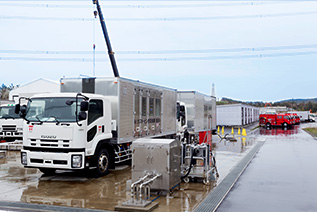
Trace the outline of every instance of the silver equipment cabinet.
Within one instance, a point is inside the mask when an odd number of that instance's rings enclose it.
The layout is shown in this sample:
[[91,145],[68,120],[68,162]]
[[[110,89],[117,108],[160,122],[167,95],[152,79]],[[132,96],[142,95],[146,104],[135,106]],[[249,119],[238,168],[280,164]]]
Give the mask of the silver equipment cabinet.
[[143,177],[147,174],[162,175],[154,181],[151,186],[151,190],[160,190],[169,191],[179,184],[181,181],[181,150],[180,141],[176,139],[139,139],[132,143],[132,150],[133,154],[132,161],[132,183]]

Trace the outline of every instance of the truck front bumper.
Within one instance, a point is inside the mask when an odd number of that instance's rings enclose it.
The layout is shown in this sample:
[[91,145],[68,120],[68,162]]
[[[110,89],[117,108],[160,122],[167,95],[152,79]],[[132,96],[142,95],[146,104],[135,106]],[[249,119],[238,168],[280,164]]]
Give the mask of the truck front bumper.
[[83,152],[74,152],[64,153],[60,152],[56,153],[54,152],[38,152],[26,150],[21,150],[21,162],[25,167],[40,168],[66,169],[83,169],[85,166],[85,153]]

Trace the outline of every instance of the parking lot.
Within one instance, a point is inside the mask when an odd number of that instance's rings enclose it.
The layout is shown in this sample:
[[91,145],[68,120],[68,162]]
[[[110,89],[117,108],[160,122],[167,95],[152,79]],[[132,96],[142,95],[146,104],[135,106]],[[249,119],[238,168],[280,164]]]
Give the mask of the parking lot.
[[[106,210],[114,210],[117,205],[130,198],[130,194],[126,188],[126,181],[131,179],[131,175],[130,166],[124,165],[115,170],[111,170],[110,174],[104,177],[96,178],[80,172],[59,171],[53,176],[46,176],[36,169],[29,168],[27,169],[20,164],[20,153],[17,151],[8,151],[5,158],[0,159],[0,200],[7,201],[53,205]],[[205,185],[201,182],[191,182],[189,183],[181,183],[180,190],[176,190],[170,195],[166,196],[153,194],[150,199],[160,204],[156,211],[191,211],[214,189],[213,185]],[[241,136],[236,136],[237,140],[233,142],[222,140],[217,136],[213,136],[213,151],[216,156],[220,177],[216,183],[220,183],[225,176],[229,173],[231,168],[256,144],[255,135],[251,135],[244,138]]]

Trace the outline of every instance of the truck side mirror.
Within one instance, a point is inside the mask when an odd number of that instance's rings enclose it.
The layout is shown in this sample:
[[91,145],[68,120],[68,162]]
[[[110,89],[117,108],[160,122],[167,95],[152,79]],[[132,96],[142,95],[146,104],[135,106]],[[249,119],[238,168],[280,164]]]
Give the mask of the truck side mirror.
[[19,114],[20,110],[20,104],[16,104],[15,107],[15,113],[18,114]]
[[84,101],[82,101],[80,105],[80,111],[88,111],[88,104],[89,106],[88,102]]
[[83,111],[80,111],[78,116],[78,120],[81,121],[82,120],[86,120],[87,116],[87,113]]

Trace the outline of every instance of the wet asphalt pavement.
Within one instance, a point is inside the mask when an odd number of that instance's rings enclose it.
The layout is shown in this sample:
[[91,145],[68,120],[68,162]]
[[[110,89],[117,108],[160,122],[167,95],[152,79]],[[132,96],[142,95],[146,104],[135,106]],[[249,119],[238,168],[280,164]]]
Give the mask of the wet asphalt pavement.
[[217,211],[234,212],[251,211],[264,212],[286,211],[290,212],[305,211],[317,211],[317,140],[305,132],[301,128],[308,126],[317,127],[317,123],[311,123],[309,124],[302,124],[301,127],[296,126],[290,129],[276,128],[268,130],[263,128],[259,130],[260,136],[266,139],[265,143],[234,186]]
[[[63,206],[77,208],[84,208],[106,210],[113,210],[119,204],[129,199],[130,195],[126,190],[126,181],[131,179],[131,175],[130,166],[123,166],[118,170],[112,170],[107,176],[99,178],[95,178],[82,173],[75,172],[59,171],[53,176],[46,176],[36,169],[29,168],[25,169],[20,163],[20,153],[16,151],[9,151],[5,158],[0,159],[0,201],[6,201],[50,205]],[[150,200],[154,200],[159,203],[159,207],[154,211],[191,211],[215,188],[211,185],[205,185],[201,182],[192,182],[188,183],[181,183],[180,190],[176,190],[169,196],[160,196],[153,194]],[[220,140],[218,136],[213,136],[213,151],[218,161],[218,169],[220,173],[219,183],[230,170],[254,145],[251,138],[239,138],[234,142]]]
[[[235,136],[236,141],[221,140],[218,136],[213,136],[213,152],[216,156],[220,177],[217,181],[218,185],[230,171],[255,145],[258,138],[265,138],[265,143],[220,207],[217,211],[306,211],[317,211],[315,194],[317,190],[316,176],[317,172],[313,167],[317,168],[317,141],[298,127],[288,129],[257,129],[250,133],[250,127],[247,137]],[[99,178],[94,178],[83,173],[59,171],[55,176],[45,176],[36,169],[25,169],[20,164],[20,152],[7,152],[7,157],[0,159],[0,201],[6,201],[52,205],[105,210],[114,210],[115,206],[128,199],[131,195],[126,190],[126,181],[131,179],[130,166],[122,166],[120,170],[112,170],[109,175]],[[189,183],[181,183],[180,190],[176,190],[169,196],[152,195],[151,200],[155,200],[160,206],[154,211],[193,211],[215,187],[207,186],[200,182],[191,182]],[[231,128],[226,131],[231,133]]]

